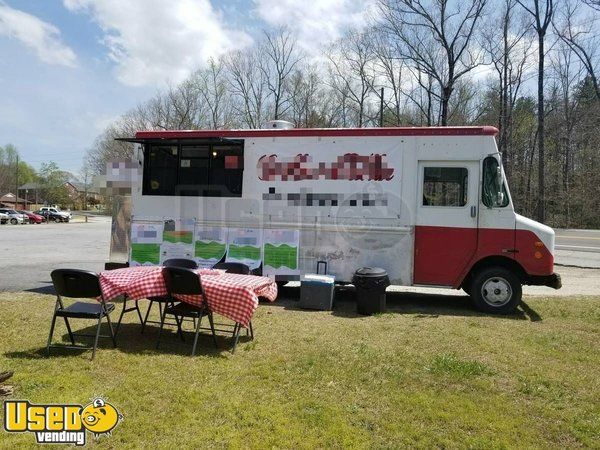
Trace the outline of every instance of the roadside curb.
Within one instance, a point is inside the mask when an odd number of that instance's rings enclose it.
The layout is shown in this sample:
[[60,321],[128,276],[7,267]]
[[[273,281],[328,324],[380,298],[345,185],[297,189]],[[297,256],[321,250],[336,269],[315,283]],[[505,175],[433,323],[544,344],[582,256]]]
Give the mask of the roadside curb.
[[564,267],[575,268],[582,269],[599,270],[600,268],[600,267],[581,266],[579,265],[566,264],[554,263],[555,266]]

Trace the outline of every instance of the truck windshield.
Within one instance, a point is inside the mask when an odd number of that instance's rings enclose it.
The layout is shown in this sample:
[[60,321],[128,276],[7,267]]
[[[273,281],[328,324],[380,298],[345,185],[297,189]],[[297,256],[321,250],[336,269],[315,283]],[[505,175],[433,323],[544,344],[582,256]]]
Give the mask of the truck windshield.
[[498,180],[498,176],[499,164],[496,158],[492,157],[488,157],[484,159],[483,166],[483,178],[482,201],[484,205],[490,208],[495,207],[505,207],[509,205],[509,200],[504,180],[499,185]]

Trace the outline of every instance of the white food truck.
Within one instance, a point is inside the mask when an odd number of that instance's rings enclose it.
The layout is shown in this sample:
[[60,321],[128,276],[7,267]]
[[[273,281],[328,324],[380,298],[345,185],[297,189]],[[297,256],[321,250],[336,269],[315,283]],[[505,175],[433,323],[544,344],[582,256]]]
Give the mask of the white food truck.
[[515,310],[521,299],[521,285],[543,285],[560,289],[560,277],[553,271],[554,230],[515,213],[494,137],[498,131],[492,127],[297,129],[276,120],[261,130],[139,131],[131,141],[136,145],[134,155],[137,171],[130,198],[125,201],[127,214],[114,229],[113,243],[126,247],[121,256],[131,265],[158,264],[171,257],[189,257],[206,267],[223,260],[245,262],[256,272],[280,281],[297,280],[303,274],[315,272],[319,261],[327,261],[328,273],[341,283],[351,282],[354,271],[365,266],[385,268],[392,284],[443,287],[466,290],[478,308],[488,312],[505,313]]

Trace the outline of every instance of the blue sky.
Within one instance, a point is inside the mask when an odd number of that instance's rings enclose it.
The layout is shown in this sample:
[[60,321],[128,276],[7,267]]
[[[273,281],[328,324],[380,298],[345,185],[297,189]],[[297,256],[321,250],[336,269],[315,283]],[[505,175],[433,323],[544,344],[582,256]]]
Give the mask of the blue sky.
[[208,0],[0,0],[0,145],[11,143],[17,147],[23,159],[38,168],[42,162],[54,160],[64,169],[76,173],[80,170],[84,153],[104,127],[124,112],[150,97],[168,83],[176,83],[203,64],[208,57],[251,45],[262,28],[287,26],[297,33],[300,45],[309,53],[328,41],[338,38],[347,27],[365,24],[371,0],[226,0],[222,1]]

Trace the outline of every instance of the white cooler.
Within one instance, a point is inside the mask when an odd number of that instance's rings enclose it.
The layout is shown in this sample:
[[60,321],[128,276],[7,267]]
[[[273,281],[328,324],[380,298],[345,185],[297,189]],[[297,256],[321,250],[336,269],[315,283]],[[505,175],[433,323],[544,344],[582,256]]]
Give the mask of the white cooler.
[[335,280],[333,276],[316,274],[306,274],[301,279],[301,286],[299,307],[304,309],[325,310],[332,310],[334,294],[334,282]]

